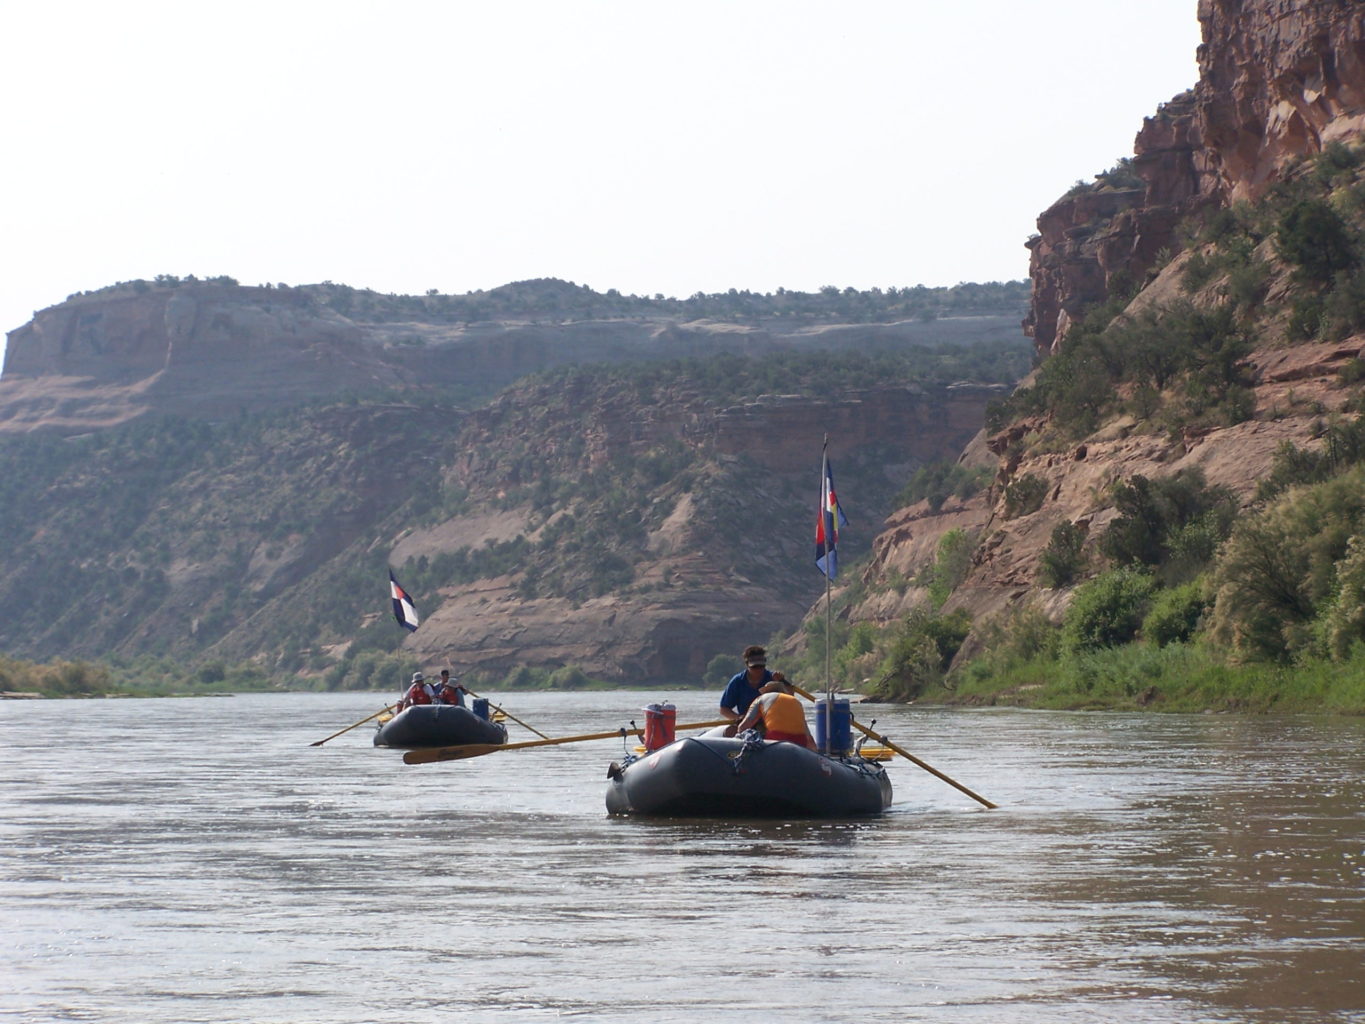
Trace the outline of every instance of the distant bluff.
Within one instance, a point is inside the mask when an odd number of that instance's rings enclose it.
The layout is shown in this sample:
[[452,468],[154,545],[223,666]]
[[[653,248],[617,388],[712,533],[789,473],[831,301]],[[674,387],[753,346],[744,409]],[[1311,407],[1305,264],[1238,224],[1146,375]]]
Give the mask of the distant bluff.
[[[854,561],[918,465],[954,457],[1029,363],[1019,325],[1027,295],[1023,283],[886,291],[632,299],[554,281],[524,282],[472,296],[384,296],[335,285],[284,288],[170,279],[130,283],[70,298],[12,334],[0,395],[0,499],[14,514],[0,518],[0,650],[19,657],[162,658],[211,673],[245,661],[278,678],[343,688],[389,687],[418,667],[451,663],[492,682],[525,670],[575,669],[613,682],[693,682],[715,658],[794,627],[822,587],[809,550],[822,434],[828,431],[858,529],[844,544]],[[420,605],[423,627],[408,635],[388,615],[387,570],[395,571]]]
[[971,316],[963,337],[1011,336],[1028,292],[1025,283],[963,285],[953,289],[836,290],[757,296],[738,292],[680,300],[627,298],[547,278],[468,295],[392,296],[331,284],[294,287],[242,286],[227,278],[207,280],[165,278],[127,283],[72,297],[10,333],[0,389],[0,433],[41,429],[73,434],[102,429],[154,414],[214,419],[349,395],[438,391],[445,400],[470,401],[486,398],[528,374],[567,365],[805,350],[873,350],[953,336],[953,325],[936,319]]

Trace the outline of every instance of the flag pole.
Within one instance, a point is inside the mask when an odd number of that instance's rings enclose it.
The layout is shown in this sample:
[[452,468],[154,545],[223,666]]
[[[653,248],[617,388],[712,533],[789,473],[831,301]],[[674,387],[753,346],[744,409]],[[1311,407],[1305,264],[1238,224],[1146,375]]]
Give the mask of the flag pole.
[[832,751],[834,705],[832,687],[832,631],[831,582],[830,573],[831,565],[829,549],[830,539],[830,515],[828,485],[828,433],[823,438],[820,488],[821,500],[821,513],[826,547],[825,582],[826,633],[825,638],[825,686],[826,692],[824,750]]

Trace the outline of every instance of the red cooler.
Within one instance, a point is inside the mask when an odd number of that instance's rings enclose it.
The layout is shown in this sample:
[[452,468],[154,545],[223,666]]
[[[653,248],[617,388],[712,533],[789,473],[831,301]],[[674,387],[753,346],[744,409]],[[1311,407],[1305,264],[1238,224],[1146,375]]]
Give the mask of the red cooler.
[[676,721],[676,706],[670,703],[647,705],[644,709],[645,715],[644,744],[646,751],[651,752],[674,742]]

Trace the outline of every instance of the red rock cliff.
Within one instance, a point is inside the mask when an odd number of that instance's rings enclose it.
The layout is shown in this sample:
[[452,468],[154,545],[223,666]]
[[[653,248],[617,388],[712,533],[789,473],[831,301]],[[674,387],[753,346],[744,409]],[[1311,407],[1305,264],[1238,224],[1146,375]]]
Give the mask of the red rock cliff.
[[1112,291],[1140,285],[1162,251],[1178,249],[1175,224],[1202,206],[1218,206],[1259,196],[1292,162],[1317,153],[1330,141],[1356,136],[1365,128],[1365,5],[1355,0],[1200,0],[1198,11],[1203,40],[1198,52],[1200,78],[1193,90],[1176,96],[1145,121],[1136,138],[1132,166],[1143,185],[1118,190],[1102,182],[1064,197],[1038,217],[1039,234],[1029,241],[1033,300],[1025,328],[1042,354],[1051,353],[1082,310],[1104,299]]
[[[1180,258],[1167,262],[1162,249],[1179,250],[1177,226],[1188,215],[1244,199],[1255,200],[1292,166],[1337,140],[1359,144],[1365,136],[1365,2],[1334,0],[1205,0],[1198,6],[1204,41],[1199,50],[1200,81],[1144,121],[1131,163],[1064,197],[1038,218],[1039,234],[1030,240],[1033,299],[1026,327],[1042,355],[1053,353],[1070,325],[1097,301],[1138,291],[1134,307],[1158,305],[1171,296],[1186,296]],[[1099,565],[1098,540],[1117,515],[1111,486],[1138,474],[1155,480],[1192,469],[1249,505],[1282,444],[1313,445],[1325,415],[1354,415],[1360,391],[1344,370],[1365,355],[1365,334],[1308,343],[1291,343],[1281,322],[1271,319],[1246,362],[1252,413],[1232,426],[1206,425],[1174,434],[1125,415],[1068,444],[1029,444],[1026,438],[1047,428],[1043,417],[1012,423],[992,439],[980,434],[961,459],[997,469],[994,487],[965,501],[950,501],[937,513],[925,502],[893,513],[874,545],[873,557],[860,582],[864,595],[848,611],[849,620],[891,626],[931,599],[921,580],[950,530],[962,530],[979,542],[970,567],[942,608],[967,610],[978,628],[1030,606],[1059,622],[1075,590],[1047,587],[1039,563],[1055,528],[1064,522],[1080,530],[1087,555]],[[1024,479],[1043,496],[1038,508],[1025,512],[1006,500],[1009,486]],[[1267,288],[1287,295],[1292,271],[1269,254]],[[968,639],[968,659],[990,635],[987,627]]]

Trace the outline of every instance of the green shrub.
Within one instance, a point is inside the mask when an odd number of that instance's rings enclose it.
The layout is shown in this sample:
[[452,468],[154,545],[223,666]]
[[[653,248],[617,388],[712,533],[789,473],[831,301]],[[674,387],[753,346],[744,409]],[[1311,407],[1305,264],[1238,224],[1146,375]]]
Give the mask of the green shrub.
[[1061,640],[1062,649],[1070,654],[1127,643],[1136,636],[1144,617],[1149,599],[1155,585],[1151,576],[1135,568],[1123,567],[1103,574],[1079,587],[1064,619]]
[[1302,199],[1290,206],[1281,217],[1275,235],[1277,249],[1282,257],[1297,268],[1299,275],[1307,281],[1328,284],[1338,272],[1352,269],[1359,261],[1351,229],[1328,203],[1319,199]]
[[733,655],[717,654],[708,662],[703,674],[702,682],[706,685],[713,688],[723,688],[739,669],[740,665],[739,659]]
[[1124,304],[1111,300],[1093,309],[1065,335],[1058,352],[1042,363],[1031,386],[1019,388],[1008,398],[987,408],[988,429],[999,430],[1009,423],[1034,416],[1050,416],[1053,430],[1070,439],[1088,434],[1118,405],[1120,392],[1143,392],[1144,415],[1151,416],[1163,390],[1178,383],[1178,404],[1170,413],[1174,422],[1241,422],[1254,411],[1247,360],[1252,341],[1248,326],[1238,318],[1238,305],[1250,302],[1264,279],[1264,270],[1251,258],[1248,239],[1242,236],[1222,257],[1228,267],[1238,271],[1234,300],[1208,309],[1183,300],[1166,307],[1137,313],[1115,322]]
[[346,657],[327,672],[324,677],[324,687],[329,690],[391,690],[400,694],[408,685],[412,674],[420,669],[418,662],[411,655],[395,653],[385,653],[373,650],[360,650]]
[[551,672],[547,681],[549,688],[559,690],[575,690],[589,688],[592,684],[592,680],[579,666],[565,666]]
[[1185,354],[1181,349],[1174,334],[1165,325],[1165,312],[1160,310],[1148,310],[1111,329],[1115,347],[1123,353],[1123,361],[1119,376],[1138,380],[1159,392],[1164,390],[1183,366]]
[[860,685],[862,681],[861,677],[866,674],[861,670],[870,655],[875,651],[880,632],[874,623],[865,621],[855,624],[850,627],[846,641],[835,651],[831,666],[833,678],[851,685]]
[[35,693],[56,698],[101,696],[111,691],[112,684],[110,672],[107,666],[98,663],[58,660],[45,664],[36,664],[0,656],[0,690]]
[[1365,643],[1365,536],[1357,535],[1349,540],[1345,556],[1336,564],[1336,589],[1319,619],[1323,650],[1336,661],[1346,660],[1354,649]]
[[1282,443],[1275,452],[1270,471],[1257,487],[1257,499],[1263,501],[1274,497],[1291,486],[1321,482],[1365,460],[1365,418],[1358,417],[1352,420],[1333,419],[1323,432],[1321,445],[1314,448],[1301,448],[1287,441]]
[[1141,631],[1144,639],[1158,646],[1165,646],[1171,643],[1187,641],[1193,636],[1207,607],[1202,584],[1198,581],[1191,581],[1179,586],[1158,592],[1152,601],[1150,609],[1143,621]]
[[1217,269],[1215,262],[1202,252],[1195,252],[1187,260],[1180,272],[1181,285],[1184,291],[1188,293],[1196,292],[1210,281]]
[[926,574],[926,579],[922,581],[928,588],[934,607],[939,608],[966,577],[970,569],[976,544],[973,537],[961,528],[955,528],[946,532],[940,539],[934,564]]
[[993,474],[993,469],[989,467],[968,468],[957,462],[937,461],[920,467],[893,500],[893,506],[904,507],[927,499],[932,511],[938,512],[950,495],[964,500],[977,493],[988,484]]
[[544,687],[550,673],[546,670],[523,665],[512,669],[502,680],[501,687],[507,689],[532,689]]
[[967,668],[970,673],[980,679],[1006,671],[1012,666],[1036,660],[1048,661],[1055,658],[1058,652],[1059,630],[1036,604],[1030,602],[1015,606],[1006,613],[991,619],[982,626],[979,637],[983,651]]
[[1288,341],[1307,341],[1316,337],[1322,325],[1325,313],[1325,302],[1319,294],[1298,296],[1294,300],[1286,330]]
[[1362,151],[1349,146],[1340,140],[1335,140],[1325,145],[1314,161],[1313,176],[1324,187],[1331,187],[1339,178],[1347,177],[1362,163]]
[[1073,523],[1067,521],[1059,524],[1053,529],[1048,546],[1041,555],[1038,576],[1039,580],[1045,587],[1058,588],[1068,585],[1077,577],[1084,563],[1082,551],[1085,535],[1083,531]]
[[1365,325],[1365,269],[1357,268],[1350,271],[1341,271],[1335,275],[1333,287],[1323,297],[1321,308],[1320,333],[1324,340],[1337,341],[1344,339]]
[[1159,574],[1165,582],[1172,585],[1193,579],[1213,561],[1221,544],[1231,530],[1236,514],[1235,502],[1230,498],[1227,502],[1206,510],[1193,519],[1169,530],[1166,539],[1166,555],[1159,569]]
[[1365,644],[1358,644],[1344,662],[1309,660],[1290,668],[1260,663],[1230,664],[1219,647],[1195,641],[1158,647],[1147,643],[1100,649],[1059,660],[1044,655],[1025,661],[986,665],[975,660],[960,677],[957,693],[977,703],[1021,704],[1039,708],[1099,708],[1118,709],[1157,708],[1170,712],[1197,713],[1201,711],[1365,713]]
[[1289,491],[1260,513],[1238,520],[1210,577],[1215,599],[1209,631],[1214,640],[1246,657],[1282,661],[1310,652],[1323,630],[1316,617],[1333,606],[1339,590],[1338,563],[1347,559],[1350,541],[1365,526],[1365,468],[1359,466],[1323,483]]
[[871,688],[876,695],[893,700],[907,700],[918,696],[927,686],[942,682],[947,668],[971,629],[970,615],[962,608],[943,616],[923,610],[916,610],[907,617],[896,631],[890,647],[877,667],[877,683]]
[[1264,297],[1271,269],[1262,261],[1254,260],[1229,269],[1227,285],[1227,295],[1237,309],[1249,310],[1257,306]]
[[1210,401],[1219,401],[1229,387],[1247,383],[1248,375],[1245,360],[1251,349],[1251,341],[1230,304],[1209,309],[1195,307],[1187,303],[1170,308],[1162,322],[1181,355],[1181,371],[1186,383],[1186,392],[1197,397],[1207,396]]
[[1030,472],[1006,485],[1004,496],[1004,518],[1011,519],[1036,512],[1042,505],[1047,493],[1048,485],[1044,479]]
[[1227,536],[1238,508],[1234,497],[1225,487],[1207,487],[1202,471],[1196,468],[1152,480],[1140,475],[1114,485],[1114,500],[1119,516],[1112,521],[1100,539],[1100,552],[1117,563],[1161,568],[1164,575],[1176,581],[1193,577],[1213,556],[1219,543]]

